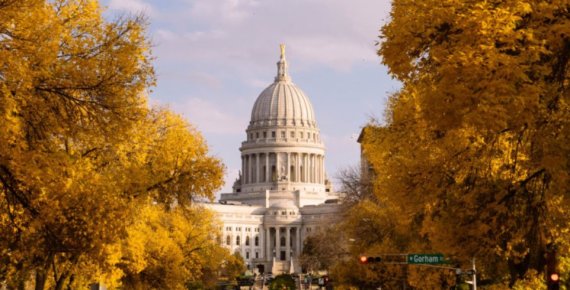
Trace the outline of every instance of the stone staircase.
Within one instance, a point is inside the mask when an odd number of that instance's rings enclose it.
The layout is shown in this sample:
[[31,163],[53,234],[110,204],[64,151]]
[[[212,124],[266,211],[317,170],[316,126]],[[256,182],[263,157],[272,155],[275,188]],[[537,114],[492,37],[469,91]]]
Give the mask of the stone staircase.
[[288,273],[290,262],[288,261],[279,261],[274,258],[273,260],[272,267],[272,271],[273,275],[277,275],[285,273]]

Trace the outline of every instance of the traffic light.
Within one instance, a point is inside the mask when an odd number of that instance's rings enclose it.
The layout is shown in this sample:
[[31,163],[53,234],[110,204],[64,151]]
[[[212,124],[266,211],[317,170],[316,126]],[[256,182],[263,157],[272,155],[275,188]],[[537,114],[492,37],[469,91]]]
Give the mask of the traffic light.
[[559,290],[560,288],[560,278],[558,273],[554,272],[553,273],[549,273],[548,280],[548,290]]
[[360,256],[359,260],[361,264],[368,264],[375,263],[379,263],[383,260],[382,259],[381,257],[374,257]]
[[560,276],[557,267],[556,247],[550,243],[547,247],[546,258],[546,266],[547,284],[548,290],[560,290]]

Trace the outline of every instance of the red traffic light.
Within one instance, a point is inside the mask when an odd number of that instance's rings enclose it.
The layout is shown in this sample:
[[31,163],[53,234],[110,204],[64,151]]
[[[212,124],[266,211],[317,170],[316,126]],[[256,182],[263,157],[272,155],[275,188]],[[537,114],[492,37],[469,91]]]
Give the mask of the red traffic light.
[[378,263],[382,261],[381,257],[374,257],[360,256],[359,260],[361,264],[376,263]]

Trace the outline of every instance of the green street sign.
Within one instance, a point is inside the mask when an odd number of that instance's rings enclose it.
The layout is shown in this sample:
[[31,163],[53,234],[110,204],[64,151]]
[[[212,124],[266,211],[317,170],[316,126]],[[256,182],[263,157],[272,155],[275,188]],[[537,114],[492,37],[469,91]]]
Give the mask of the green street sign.
[[407,257],[407,263],[410,264],[441,264],[445,263],[443,254],[408,254]]

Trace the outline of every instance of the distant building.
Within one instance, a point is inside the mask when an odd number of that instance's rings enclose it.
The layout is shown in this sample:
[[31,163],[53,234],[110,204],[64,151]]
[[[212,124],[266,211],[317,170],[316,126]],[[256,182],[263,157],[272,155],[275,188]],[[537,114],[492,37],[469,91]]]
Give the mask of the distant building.
[[240,148],[243,168],[233,186],[233,192],[221,195],[219,204],[206,204],[217,213],[222,222],[222,243],[233,252],[239,252],[245,260],[249,268],[262,272],[285,273],[301,272],[298,259],[302,249],[303,240],[312,232],[317,231],[334,221],[339,209],[338,202],[339,195],[331,191],[331,186],[325,171],[325,148],[320,136],[312,105],[308,97],[293,83],[288,75],[284,49],[282,44],[277,74],[273,83],[261,92],[252,109],[251,120],[246,131],[246,139]]

